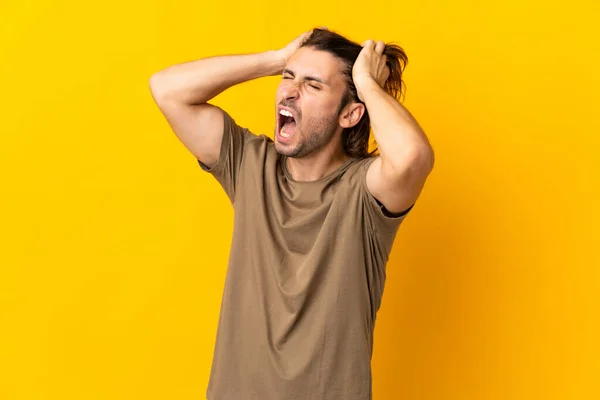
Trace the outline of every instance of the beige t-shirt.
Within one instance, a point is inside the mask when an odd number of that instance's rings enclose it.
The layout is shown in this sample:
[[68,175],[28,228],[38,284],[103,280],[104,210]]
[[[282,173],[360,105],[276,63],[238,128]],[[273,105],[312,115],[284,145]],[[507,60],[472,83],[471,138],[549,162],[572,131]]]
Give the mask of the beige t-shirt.
[[350,159],[335,171],[315,182],[294,181],[285,167],[284,157],[275,151],[272,139],[265,135],[256,135],[238,124],[224,111],[224,134],[218,162],[210,169],[199,161],[200,167],[214,176],[225,190],[234,207],[234,228],[207,396],[208,400],[367,400],[372,398],[371,363],[375,317],[380,304],[386,275],[385,267],[398,227],[407,214],[397,218],[386,215],[374,197],[368,192],[365,179],[367,168],[374,158]]

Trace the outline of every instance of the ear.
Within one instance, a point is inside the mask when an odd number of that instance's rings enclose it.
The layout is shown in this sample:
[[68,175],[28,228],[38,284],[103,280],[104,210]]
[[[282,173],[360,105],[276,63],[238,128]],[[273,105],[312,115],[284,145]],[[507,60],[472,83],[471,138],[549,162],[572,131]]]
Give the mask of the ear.
[[344,128],[350,128],[356,125],[361,119],[365,111],[365,105],[362,103],[356,102],[352,102],[346,106],[345,106],[339,118],[339,124]]

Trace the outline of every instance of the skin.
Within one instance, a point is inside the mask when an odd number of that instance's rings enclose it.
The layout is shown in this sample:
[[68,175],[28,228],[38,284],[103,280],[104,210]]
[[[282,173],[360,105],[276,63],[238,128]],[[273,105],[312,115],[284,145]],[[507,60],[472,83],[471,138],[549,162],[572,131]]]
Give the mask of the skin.
[[[315,180],[336,169],[350,157],[344,153],[341,139],[343,128],[355,125],[364,111],[363,104],[352,102],[340,110],[340,106],[347,87],[340,72],[344,63],[329,53],[309,47],[301,47],[292,54],[285,66],[276,94],[276,105],[290,108],[296,117],[296,130],[289,142],[280,142],[275,134],[275,147],[276,151],[289,157],[287,167],[296,180]],[[308,79],[312,77],[318,80]]]
[[[415,202],[434,163],[434,154],[426,136],[415,119],[405,107],[381,88],[389,73],[383,53],[386,45],[381,41],[366,40],[352,70],[352,78],[361,102],[351,102],[338,111],[345,87],[340,74],[342,65],[332,54],[300,46],[312,31],[299,36],[282,49],[253,54],[211,57],[172,66],[153,75],[150,81],[152,94],[174,131],[189,150],[208,167],[217,162],[222,141],[224,120],[222,110],[207,102],[226,89],[243,82],[265,76],[281,75],[284,69],[294,72],[288,79],[283,79],[277,92],[276,105],[285,104],[298,114],[298,131],[288,144],[276,140],[276,150],[290,156],[285,158],[287,170],[295,180],[310,181],[319,179],[336,169],[349,158],[344,152],[341,137],[343,129],[354,126],[368,109],[372,129],[380,154],[369,166],[366,177],[368,191],[393,214],[402,211]],[[307,80],[309,74],[323,81],[319,90],[312,88]]]
[[[343,128],[354,126],[368,109],[374,135],[381,154],[370,164],[366,177],[367,188],[391,213],[398,213],[405,210],[416,201],[434,164],[433,151],[425,134],[415,119],[402,104],[382,89],[390,73],[384,53],[385,43],[381,41],[367,40],[352,68],[352,79],[362,104],[352,101],[342,109],[338,111],[346,87],[341,74],[342,62],[329,53],[299,46],[306,32],[276,54],[284,59],[284,75],[277,91],[276,104],[288,106],[297,116],[297,130],[289,143],[279,142],[275,136],[275,148],[279,153],[289,156],[285,160],[287,168],[295,180],[307,181],[316,180],[332,172],[350,157],[344,153],[341,138]],[[315,77],[322,81],[313,87],[314,81],[308,80],[307,76]]]

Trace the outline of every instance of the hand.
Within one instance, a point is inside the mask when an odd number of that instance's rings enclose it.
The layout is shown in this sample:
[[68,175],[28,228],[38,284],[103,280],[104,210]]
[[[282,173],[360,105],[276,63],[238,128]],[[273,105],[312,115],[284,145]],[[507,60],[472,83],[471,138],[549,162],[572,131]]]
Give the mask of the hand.
[[382,88],[390,75],[389,67],[386,64],[387,60],[387,56],[383,54],[385,47],[385,43],[381,41],[366,40],[363,44],[363,48],[353,66],[352,75],[353,81],[357,89],[357,93],[360,100],[364,102],[359,88],[372,81],[374,81]]
[[312,34],[312,30],[307,32],[306,32],[297,37],[291,42],[283,48],[276,51],[277,56],[280,61],[282,68],[286,65],[293,53],[300,48],[301,44]]

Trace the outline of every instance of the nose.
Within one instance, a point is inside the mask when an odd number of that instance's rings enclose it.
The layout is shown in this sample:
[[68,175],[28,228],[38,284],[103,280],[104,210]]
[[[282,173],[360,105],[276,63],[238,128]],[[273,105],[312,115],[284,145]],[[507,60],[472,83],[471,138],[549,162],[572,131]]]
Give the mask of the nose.
[[294,83],[289,83],[291,84],[286,85],[283,87],[281,92],[283,99],[288,100],[294,100],[298,98],[299,94],[298,86]]

